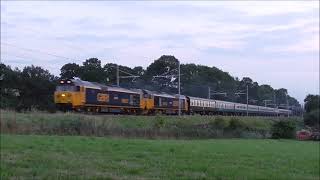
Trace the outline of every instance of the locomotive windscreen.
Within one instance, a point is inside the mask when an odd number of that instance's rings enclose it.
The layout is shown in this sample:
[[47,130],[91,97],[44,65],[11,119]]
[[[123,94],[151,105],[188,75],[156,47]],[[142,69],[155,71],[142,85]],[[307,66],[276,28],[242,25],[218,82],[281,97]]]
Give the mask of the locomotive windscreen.
[[61,86],[57,86],[56,89],[56,91],[79,91],[80,89],[80,87],[78,86],[62,85]]

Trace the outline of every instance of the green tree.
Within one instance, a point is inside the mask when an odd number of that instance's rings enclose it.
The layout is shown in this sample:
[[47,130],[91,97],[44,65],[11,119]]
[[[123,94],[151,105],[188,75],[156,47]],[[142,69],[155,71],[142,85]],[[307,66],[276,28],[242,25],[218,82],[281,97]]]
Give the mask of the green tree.
[[0,82],[1,92],[0,90],[1,95],[1,99],[0,108],[11,108],[9,109],[15,108],[18,103],[19,89],[18,90],[20,83],[21,85],[20,76],[19,78],[21,71],[20,73],[19,69],[12,70],[10,66],[6,66],[5,64],[1,63],[0,66]]
[[319,100],[320,96],[319,98],[319,95],[315,95],[309,94],[309,96],[308,94],[304,100],[305,104],[305,110],[307,113],[312,111],[315,110],[320,109]]
[[259,86],[257,90],[257,98],[259,101],[259,105],[265,105],[265,102],[264,100],[270,100],[266,102],[268,104],[272,103],[272,104],[276,103],[274,101],[275,97],[275,93],[273,88],[269,85],[264,85],[266,84]]
[[53,108],[53,94],[55,89],[57,78],[50,74],[48,70],[45,70],[40,67],[31,65],[24,68],[22,71],[20,76],[21,80],[19,86],[19,92],[20,94],[19,99],[19,103],[18,108],[22,109],[21,108],[29,110],[32,108],[43,110]]
[[304,116],[304,121],[305,125],[313,127],[319,128],[320,124],[319,116],[320,110],[320,105],[319,101],[320,97],[319,95],[313,95],[309,94],[309,96],[308,94],[304,100],[305,104],[305,110],[306,112]]
[[91,59],[87,59],[84,63],[83,61],[83,66],[81,66],[80,71],[80,78],[83,80],[97,82],[101,82],[102,84],[105,76],[105,74],[102,67],[101,66],[101,62],[99,59],[95,58],[89,58]]
[[73,63],[69,63],[62,66],[63,67],[59,70],[61,70],[60,76],[62,77],[60,78],[70,79],[76,77],[80,77],[80,66],[77,64]]

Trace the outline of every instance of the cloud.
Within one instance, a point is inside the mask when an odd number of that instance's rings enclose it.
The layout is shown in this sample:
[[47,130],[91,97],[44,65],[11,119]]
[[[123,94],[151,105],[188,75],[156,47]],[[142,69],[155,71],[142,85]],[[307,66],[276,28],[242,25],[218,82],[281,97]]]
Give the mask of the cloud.
[[291,53],[308,53],[319,52],[319,35],[315,35],[314,37],[307,39],[298,41],[297,43],[293,44],[284,45],[280,46],[275,46],[267,48],[265,48],[266,52],[272,52]]
[[225,7],[234,11],[240,12],[248,16],[267,16],[282,15],[296,13],[303,13],[308,12],[319,9],[319,2],[315,1],[232,1],[228,2],[191,2],[190,5],[197,6],[204,8],[215,7]]

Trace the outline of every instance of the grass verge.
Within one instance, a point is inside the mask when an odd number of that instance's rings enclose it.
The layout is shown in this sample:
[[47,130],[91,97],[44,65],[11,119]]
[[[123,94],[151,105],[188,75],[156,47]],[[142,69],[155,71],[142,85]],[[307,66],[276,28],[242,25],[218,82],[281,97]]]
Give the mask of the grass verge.
[[[2,133],[21,134],[34,134],[57,135],[76,135],[99,136],[136,137],[153,138],[197,138],[230,138],[234,137],[251,138],[267,138],[271,136],[271,128],[273,123],[280,120],[282,118],[266,117],[246,117],[202,116],[184,116],[180,117],[174,116],[134,116],[112,115],[88,115],[77,113],[55,113],[53,114],[41,112],[18,113],[11,111],[1,111],[1,116],[0,125]],[[297,122],[302,122],[297,117],[290,120]]]

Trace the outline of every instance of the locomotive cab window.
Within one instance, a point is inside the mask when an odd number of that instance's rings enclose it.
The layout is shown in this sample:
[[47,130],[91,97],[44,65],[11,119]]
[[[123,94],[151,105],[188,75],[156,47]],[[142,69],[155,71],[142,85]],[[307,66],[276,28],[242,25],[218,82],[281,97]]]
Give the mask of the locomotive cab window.
[[57,86],[56,89],[56,91],[71,91],[75,92],[76,91],[80,91],[80,87],[78,86],[63,85],[59,86]]

